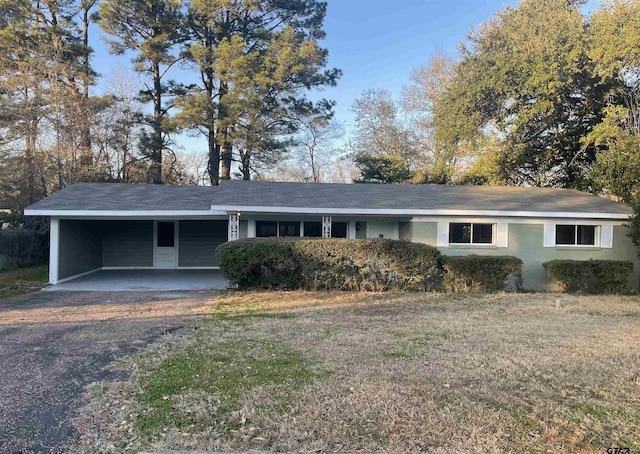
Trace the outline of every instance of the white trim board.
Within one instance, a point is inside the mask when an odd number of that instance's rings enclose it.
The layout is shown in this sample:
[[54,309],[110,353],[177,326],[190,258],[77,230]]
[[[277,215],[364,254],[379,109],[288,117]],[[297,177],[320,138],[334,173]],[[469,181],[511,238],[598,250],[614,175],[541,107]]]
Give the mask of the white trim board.
[[517,224],[540,225],[551,222],[560,223],[590,225],[607,225],[618,226],[626,224],[624,220],[609,220],[589,218],[562,218],[561,220],[545,218],[521,218],[499,217],[456,216],[455,217],[433,216],[435,217],[413,217],[409,223],[467,222],[482,223],[500,223]]
[[50,223],[50,240],[49,263],[49,282],[53,285],[58,284],[59,264],[60,233],[60,223],[58,218],[51,218]]
[[212,210],[229,212],[283,214],[306,214],[329,215],[351,215],[408,216],[477,216],[500,217],[557,218],[611,219],[616,220],[626,220],[632,215],[623,213],[575,212],[520,211],[488,210],[428,209],[394,209],[334,208],[290,207],[246,206],[236,206],[212,205]]
[[107,219],[113,219],[133,217],[137,219],[146,217],[150,218],[167,217],[176,219],[185,216],[193,216],[197,218],[201,217],[222,216],[227,219],[229,214],[225,211],[199,210],[51,210],[25,209],[24,214],[28,216],[44,216],[67,217],[77,217],[81,218],[92,217],[99,217]]
[[176,220],[180,218],[191,217],[196,219],[203,218],[216,218],[227,219],[228,213],[233,212],[264,214],[293,214],[367,216],[394,216],[401,217],[424,216],[453,216],[535,218],[563,218],[628,220],[631,214],[617,213],[521,211],[487,210],[426,209],[370,209],[358,208],[354,209],[338,208],[288,207],[242,206],[220,206],[212,205],[211,211],[207,210],[134,210],[129,211],[91,210],[48,210],[26,209],[24,214],[28,216],[46,216],[84,219],[88,218],[107,219],[149,219],[167,218]]

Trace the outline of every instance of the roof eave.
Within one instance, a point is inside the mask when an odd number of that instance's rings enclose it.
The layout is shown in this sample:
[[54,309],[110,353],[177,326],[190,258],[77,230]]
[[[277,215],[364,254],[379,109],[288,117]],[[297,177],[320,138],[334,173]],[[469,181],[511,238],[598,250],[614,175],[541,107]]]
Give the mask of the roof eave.
[[188,216],[206,216],[227,215],[227,211],[207,210],[66,210],[44,209],[27,209],[23,212],[27,216],[67,217],[112,217],[117,218],[140,217],[165,217]]
[[337,208],[293,207],[258,206],[226,205],[212,205],[212,210],[230,213],[281,214],[305,214],[328,215],[364,215],[369,216],[373,215],[388,216],[471,216],[494,217],[517,217],[540,218],[579,218],[594,219],[627,220],[632,215],[628,213],[588,212],[534,211],[490,210],[429,209],[391,209]]

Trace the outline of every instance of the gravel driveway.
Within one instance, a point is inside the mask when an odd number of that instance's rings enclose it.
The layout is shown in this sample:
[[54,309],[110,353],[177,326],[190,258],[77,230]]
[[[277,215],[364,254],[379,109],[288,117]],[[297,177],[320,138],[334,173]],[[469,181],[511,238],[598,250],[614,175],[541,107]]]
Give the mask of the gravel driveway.
[[111,377],[109,372],[103,369],[114,359],[136,351],[167,333],[192,330],[193,320],[207,310],[204,304],[212,298],[212,292],[159,293],[155,292],[52,292],[41,292],[0,302],[0,453],[63,453],[65,445],[74,440],[74,431],[70,422],[73,412],[81,403],[83,388],[89,383]]

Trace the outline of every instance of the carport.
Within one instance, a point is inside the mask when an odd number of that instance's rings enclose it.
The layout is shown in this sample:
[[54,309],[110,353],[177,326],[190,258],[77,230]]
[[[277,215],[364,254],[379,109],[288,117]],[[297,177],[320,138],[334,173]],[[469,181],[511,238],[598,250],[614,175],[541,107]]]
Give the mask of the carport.
[[[107,282],[117,276],[123,277],[137,275],[131,271],[144,271],[145,280],[151,279],[160,282],[162,274],[153,275],[152,270],[214,270],[219,267],[215,251],[216,247],[227,240],[227,220],[217,219],[115,219],[108,220],[76,219],[63,219],[51,218],[51,244],[50,283],[59,284],[72,279],[76,280],[97,271],[120,271],[120,273],[100,273],[92,278],[105,277]],[[184,272],[171,274],[165,273],[167,278],[176,278],[190,275]]]

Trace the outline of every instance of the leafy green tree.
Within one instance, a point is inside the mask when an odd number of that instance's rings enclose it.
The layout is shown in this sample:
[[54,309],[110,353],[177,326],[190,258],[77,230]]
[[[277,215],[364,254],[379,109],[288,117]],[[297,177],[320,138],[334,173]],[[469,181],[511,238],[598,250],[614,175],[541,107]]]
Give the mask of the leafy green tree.
[[[284,2],[277,0],[217,0],[213,1],[193,0],[189,3],[189,28],[193,40],[188,53],[190,59],[198,68],[201,74],[201,83],[193,87],[184,100],[179,118],[185,127],[196,129],[206,136],[208,141],[209,173],[213,185],[221,178],[230,178],[235,146],[243,177],[247,178],[254,160],[260,155],[267,162],[282,151],[284,142],[276,137],[295,130],[295,122],[290,121],[300,109],[310,108],[303,92],[312,88],[334,85],[341,72],[336,69],[326,69],[328,53],[316,43],[325,36],[322,27],[327,3],[314,0],[295,0]],[[329,104],[322,102],[311,108],[317,110],[325,109]]]
[[614,0],[604,5],[592,15],[590,22],[590,32],[591,42],[589,54],[595,63],[595,71],[597,76],[611,87],[607,99],[607,106],[604,119],[586,139],[599,147],[599,152],[592,173],[597,189],[603,192],[617,197],[631,205],[635,213],[630,222],[629,234],[640,252],[640,4],[635,1]]
[[143,123],[151,128],[150,134],[144,133],[140,141],[140,152],[150,160],[150,181],[160,185],[163,181],[163,154],[170,141],[170,133],[175,132],[175,124],[171,120],[169,113],[174,104],[174,97],[184,95],[184,88],[179,84],[166,78],[168,72],[181,58],[176,51],[176,46],[185,40],[184,29],[184,18],[179,0],[106,0],[100,4],[99,23],[103,30],[115,38],[109,41],[112,53],[121,54],[132,50],[136,55],[133,60],[135,70],[149,78],[150,82],[140,93],[140,99],[145,103],[150,102],[153,106],[153,115],[144,115]]
[[354,102],[353,109],[355,116],[355,128],[350,145],[355,164],[360,170],[362,175],[361,182],[406,183],[412,182],[416,174],[416,167],[422,158],[419,142],[410,128],[401,120],[397,103],[393,99],[390,92],[385,90],[367,90]]
[[453,146],[463,141],[472,142],[493,130],[502,141],[504,153],[500,162],[510,184],[523,185],[589,188],[588,172],[596,154],[595,146],[581,140],[601,121],[607,87],[594,76],[593,65],[587,54],[588,44],[585,19],[580,10],[580,2],[575,0],[524,0],[515,8],[507,7],[479,29],[469,35],[470,47],[463,48],[462,57],[445,101],[436,107],[435,116],[439,118],[438,139]]
[[422,166],[422,179],[426,182],[443,184],[451,182],[456,173],[459,162],[464,156],[464,147],[437,140],[435,132],[438,128],[438,122],[440,118],[433,115],[437,105],[443,101],[449,89],[455,73],[455,60],[440,50],[430,60],[427,65],[414,70],[411,76],[411,84],[404,88],[402,98],[402,103],[404,111],[407,115],[424,155]]
[[415,172],[410,167],[408,162],[394,155],[386,156],[375,156],[371,154],[362,152],[356,155],[354,159],[356,166],[360,169],[361,177],[353,182],[358,183],[377,183],[381,184],[404,183],[411,182],[415,176]]

